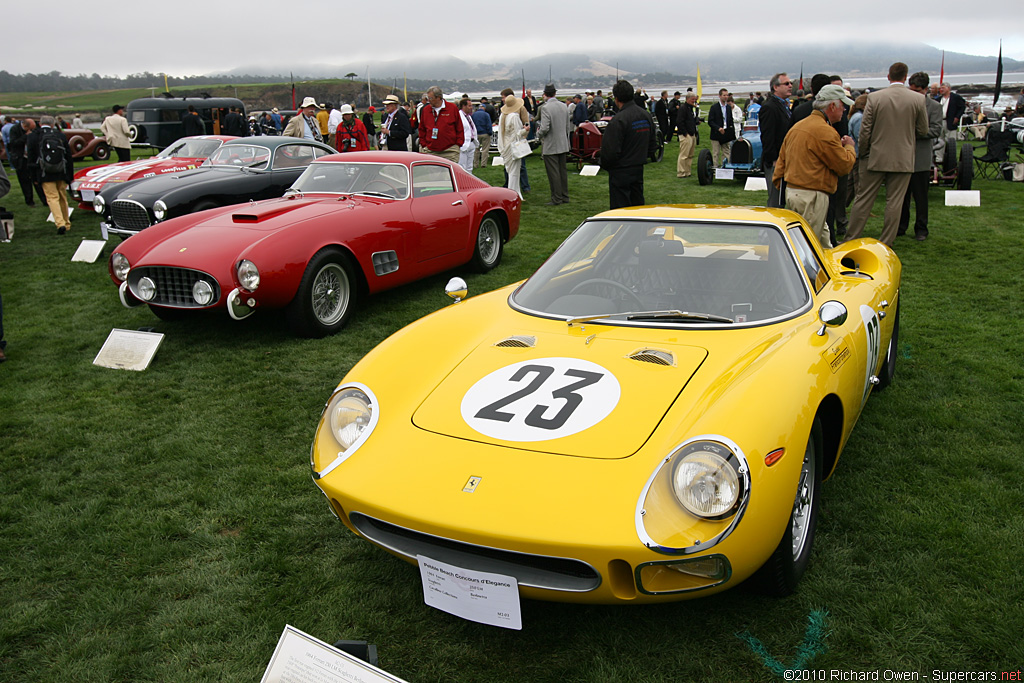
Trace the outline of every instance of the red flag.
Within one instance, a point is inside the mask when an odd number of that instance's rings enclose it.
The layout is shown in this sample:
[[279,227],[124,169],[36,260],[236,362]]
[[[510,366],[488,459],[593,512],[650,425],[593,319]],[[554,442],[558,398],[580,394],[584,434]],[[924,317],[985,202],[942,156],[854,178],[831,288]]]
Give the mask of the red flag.
[[291,107],[293,110],[296,109],[295,98],[295,87],[293,74],[290,73],[291,81],[291,101],[292,99]]
[[801,62],[801,67],[799,80],[799,84],[798,89],[802,91],[804,89],[803,78],[802,70],[803,66]]
[[523,69],[522,74],[522,97],[525,101],[526,96],[525,79],[525,72]]
[[942,52],[942,60],[940,68],[940,75],[939,84],[941,85],[944,81],[944,49]]

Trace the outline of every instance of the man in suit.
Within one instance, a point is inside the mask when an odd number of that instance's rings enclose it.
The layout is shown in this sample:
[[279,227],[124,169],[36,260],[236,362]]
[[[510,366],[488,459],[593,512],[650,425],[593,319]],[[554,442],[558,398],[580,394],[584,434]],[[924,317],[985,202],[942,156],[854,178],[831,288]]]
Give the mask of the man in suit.
[[571,128],[567,106],[556,98],[556,87],[552,84],[547,84],[543,93],[545,102],[540,107],[540,122],[537,134],[542,144],[542,155],[549,184],[551,197],[547,205],[557,205],[569,202],[567,174],[567,157],[569,150],[569,135]]
[[[763,103],[759,112],[758,122],[762,147],[762,167],[768,180],[773,177],[774,169],[783,141],[791,125],[791,112],[788,103],[793,87],[792,81],[786,73],[777,73],[770,80],[771,95]],[[782,208],[784,204],[784,191],[769,182],[768,208]]]
[[928,121],[924,98],[903,86],[909,67],[898,61],[890,67],[888,77],[890,84],[887,88],[869,93],[861,125],[859,144],[859,175],[856,199],[853,204],[846,240],[858,238],[862,234],[878,191],[884,182],[886,188],[886,204],[881,241],[891,246],[897,234],[902,204],[914,168],[916,139],[929,136]]
[[381,141],[388,151],[408,151],[408,139],[412,132],[410,121],[405,109],[399,106],[399,98],[392,93],[384,98],[386,117],[381,127]]
[[718,168],[721,160],[727,159],[732,141],[735,140],[735,130],[731,104],[727,101],[729,94],[727,89],[723,88],[719,92],[719,102],[710,107],[707,121],[711,129],[710,137],[712,142],[711,152],[714,166]]
[[929,135],[925,138],[918,138],[916,142],[914,171],[911,177],[908,189],[903,202],[899,227],[897,236],[907,233],[910,223],[910,211],[911,197],[914,201],[916,214],[914,225],[915,238],[919,241],[925,240],[928,233],[928,194],[933,153],[933,144],[938,137],[944,139],[943,133],[944,127],[941,107],[938,102],[928,96],[929,75],[923,71],[912,75],[908,82],[909,89],[921,95],[925,102],[929,126]]
[[[966,103],[963,97],[956,93],[952,92],[948,83],[940,83],[939,88],[939,101],[945,122],[945,130],[944,139],[957,139],[959,122],[966,110]],[[937,161],[941,164],[945,157],[945,145],[936,153]]]

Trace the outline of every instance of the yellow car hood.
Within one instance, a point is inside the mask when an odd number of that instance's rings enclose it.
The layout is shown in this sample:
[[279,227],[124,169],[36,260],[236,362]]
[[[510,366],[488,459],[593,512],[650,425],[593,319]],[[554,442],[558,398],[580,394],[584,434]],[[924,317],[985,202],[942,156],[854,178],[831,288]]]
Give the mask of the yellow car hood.
[[429,394],[413,415],[413,423],[421,429],[457,438],[525,450],[588,458],[615,459],[628,457],[642,447],[708,354],[705,348],[666,342],[650,343],[650,331],[607,328],[593,335],[589,330],[570,328],[560,332],[508,330],[478,344]]

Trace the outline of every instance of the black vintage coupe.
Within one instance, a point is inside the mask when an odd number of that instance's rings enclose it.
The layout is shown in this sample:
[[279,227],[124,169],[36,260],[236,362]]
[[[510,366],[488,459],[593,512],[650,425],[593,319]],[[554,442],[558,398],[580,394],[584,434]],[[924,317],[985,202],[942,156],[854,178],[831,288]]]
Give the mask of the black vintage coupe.
[[280,197],[313,160],[336,152],[328,146],[317,142],[289,137],[262,136],[236,139],[224,144],[198,168],[190,171],[135,180],[108,187],[95,197],[92,208],[103,217],[101,226],[107,233],[130,236],[156,223],[176,216],[242,202]]

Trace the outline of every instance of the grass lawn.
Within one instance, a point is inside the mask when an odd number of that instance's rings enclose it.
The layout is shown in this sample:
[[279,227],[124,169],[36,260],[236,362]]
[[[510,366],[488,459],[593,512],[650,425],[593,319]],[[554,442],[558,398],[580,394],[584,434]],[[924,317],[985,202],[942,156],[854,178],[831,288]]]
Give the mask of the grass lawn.
[[[16,211],[16,239],[0,246],[0,281],[9,358],[0,375],[0,681],[258,681],[286,622],[324,640],[363,639],[378,644],[381,667],[409,681],[773,681],[789,666],[831,670],[916,672],[927,680],[935,671],[1016,672],[1024,662],[1024,542],[1021,336],[1021,259],[1024,255],[1024,184],[977,180],[982,208],[944,208],[942,190],[932,189],[929,240],[897,239],[904,266],[899,364],[894,386],[870,400],[832,478],[824,483],[821,521],[810,567],[796,595],[773,600],[739,589],[703,599],[649,607],[582,606],[524,601],[521,633],[467,622],[423,605],[418,569],[353,536],[333,516],[309,476],[308,453],[320,411],[332,388],[356,361],[391,332],[448,303],[442,289],[450,273],[377,296],[359,308],[345,332],[319,341],[293,338],[280,315],[260,313],[239,324],[223,314],[164,324],[145,308],[123,309],[105,268],[111,245],[95,265],[69,262],[80,239],[100,239],[96,215],[77,210],[70,234],[58,238],[44,208],[26,209],[16,186],[0,203]],[[542,159],[532,155],[520,235],[508,245],[502,265],[487,275],[465,274],[471,296],[528,276],[582,219],[607,208],[607,178],[570,176],[570,205],[549,208]],[[707,187],[675,178],[676,143],[670,143],[664,161],[646,169],[647,200],[651,203],[760,204],[766,196],[721,180]],[[150,369],[139,373],[98,368],[91,361],[112,328],[152,327],[167,335]],[[880,196],[866,234],[878,236],[884,199]],[[479,172],[491,184],[502,183],[500,167]]]

